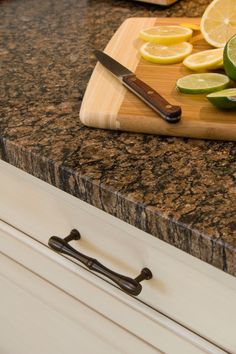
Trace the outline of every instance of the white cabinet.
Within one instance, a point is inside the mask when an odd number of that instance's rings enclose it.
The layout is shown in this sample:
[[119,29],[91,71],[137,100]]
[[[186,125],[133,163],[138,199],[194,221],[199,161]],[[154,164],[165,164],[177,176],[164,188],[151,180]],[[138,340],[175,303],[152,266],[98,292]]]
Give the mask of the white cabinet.
[[161,353],[152,348],[147,344],[127,332],[123,329],[67,294],[34,274],[9,258],[1,255],[0,260],[0,273],[1,295],[0,318],[0,336],[1,338],[0,349],[1,354],[73,354],[81,353],[86,354],[94,353],[103,354],[114,354],[138,352],[139,350],[143,353]]
[[[51,287],[76,302],[74,312],[82,305],[91,312],[102,317],[106,323],[102,326],[93,321],[93,328],[98,332],[107,326],[116,327],[137,344],[137,349],[133,350],[125,342],[123,347],[117,346],[113,340],[114,350],[118,349],[118,353],[156,353],[160,351],[166,353],[236,353],[236,336],[234,335],[236,326],[236,279],[161,241],[31,176],[3,162],[0,162],[0,217],[2,221],[0,225],[0,249],[2,253],[28,269],[27,273],[34,277],[44,278],[43,285],[38,287],[38,293],[44,294],[46,298],[51,298],[43,288]],[[47,247],[48,239],[53,235],[65,238],[73,228],[79,229],[82,239],[70,242],[71,246],[83,253],[97,259],[107,267],[119,273],[135,278],[144,267],[149,267],[153,274],[153,278],[142,282],[143,290],[137,298],[127,295],[110,281],[89,271],[75,260],[56,253]],[[102,348],[102,344],[96,344],[96,354]],[[61,314],[66,307],[63,302],[59,310]],[[106,343],[109,347],[109,334]],[[34,327],[30,326],[30,331],[34,331]],[[32,294],[32,305],[34,300]]]

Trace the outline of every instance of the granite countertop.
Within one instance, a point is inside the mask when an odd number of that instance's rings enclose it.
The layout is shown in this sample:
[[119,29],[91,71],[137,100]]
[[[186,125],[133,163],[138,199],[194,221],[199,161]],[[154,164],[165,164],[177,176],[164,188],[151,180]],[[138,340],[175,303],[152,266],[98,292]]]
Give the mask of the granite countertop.
[[95,60],[92,54],[92,48],[103,49],[115,31],[123,21],[129,17],[166,17],[201,16],[209,0],[190,1],[182,0],[167,8],[138,2],[115,0],[47,0],[42,1],[28,0],[0,0],[0,158],[57,187],[195,256],[236,277],[236,143],[198,140],[108,131],[84,127],[79,121],[79,111],[84,92],[95,64]]

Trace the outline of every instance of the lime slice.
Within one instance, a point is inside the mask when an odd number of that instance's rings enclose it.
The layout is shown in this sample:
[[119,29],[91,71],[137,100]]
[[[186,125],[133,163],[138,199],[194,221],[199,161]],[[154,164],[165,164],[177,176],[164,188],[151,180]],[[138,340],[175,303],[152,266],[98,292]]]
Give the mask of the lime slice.
[[180,92],[192,94],[199,94],[208,93],[220,90],[222,90],[228,86],[230,82],[229,78],[225,75],[216,73],[202,73],[200,74],[193,74],[185,76],[179,79],[176,84],[177,88]]
[[221,91],[215,92],[208,95],[207,96],[208,100],[214,105],[219,108],[226,109],[236,109],[236,88],[229,88],[231,89],[226,89]]
[[155,63],[164,64],[171,64],[179,62],[183,60],[186,56],[190,54],[192,50],[192,46],[190,43],[186,42],[176,44],[172,45],[163,45],[155,43],[146,43],[140,48],[140,52],[143,58],[147,60]]
[[208,6],[205,11],[202,17],[200,26],[202,34],[206,41],[211,45],[215,47],[224,47],[226,43],[236,32],[236,0],[213,0]]
[[164,26],[157,26],[141,30],[139,35],[141,39],[150,42],[169,45],[170,44],[174,44],[186,41],[191,38],[193,32],[190,28],[186,28],[181,26],[173,25],[166,26],[162,25]]
[[218,64],[222,64],[223,58],[223,48],[220,48],[216,49],[212,49],[199,52],[191,55],[186,58],[183,62],[184,65],[190,69],[194,71],[202,71],[214,69],[218,68]]
[[226,73],[231,79],[236,81],[236,35],[232,37],[227,43],[224,50],[223,60],[224,64],[224,68]]

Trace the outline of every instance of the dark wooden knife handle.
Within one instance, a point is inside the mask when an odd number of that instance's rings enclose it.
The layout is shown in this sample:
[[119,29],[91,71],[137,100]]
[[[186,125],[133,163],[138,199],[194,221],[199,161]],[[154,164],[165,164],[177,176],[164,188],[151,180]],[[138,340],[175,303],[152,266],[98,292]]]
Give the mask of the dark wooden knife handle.
[[179,122],[181,115],[181,107],[172,105],[167,101],[158,93],[152,88],[148,85],[139,79],[134,75],[130,75],[122,77],[123,84],[130,90],[147,104],[155,111],[160,114],[162,118],[171,123]]

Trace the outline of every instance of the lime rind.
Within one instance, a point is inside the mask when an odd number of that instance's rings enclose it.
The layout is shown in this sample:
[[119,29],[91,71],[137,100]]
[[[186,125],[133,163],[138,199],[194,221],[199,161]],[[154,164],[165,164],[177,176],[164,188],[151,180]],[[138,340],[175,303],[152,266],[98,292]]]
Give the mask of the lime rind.
[[223,62],[225,71],[229,78],[230,78],[235,81],[236,81],[236,35],[234,35],[227,43],[224,49],[223,58]]
[[236,89],[234,88],[230,88],[232,89],[227,89],[213,93],[207,95],[207,99],[215,106],[218,108],[225,109],[236,109]]
[[229,88],[227,89],[226,89],[216,92],[209,94],[210,97],[214,97],[229,96],[231,97],[234,96],[236,97],[236,88]]
[[225,89],[230,84],[230,80],[229,79],[226,75],[214,73],[203,73],[201,74],[193,74],[185,76],[177,80],[176,85],[177,90],[178,90],[183,93],[192,94],[204,94],[213,92]]
[[236,35],[235,35],[229,40],[228,49],[228,54],[231,59],[231,60],[236,66],[236,49],[235,51],[236,45]]

